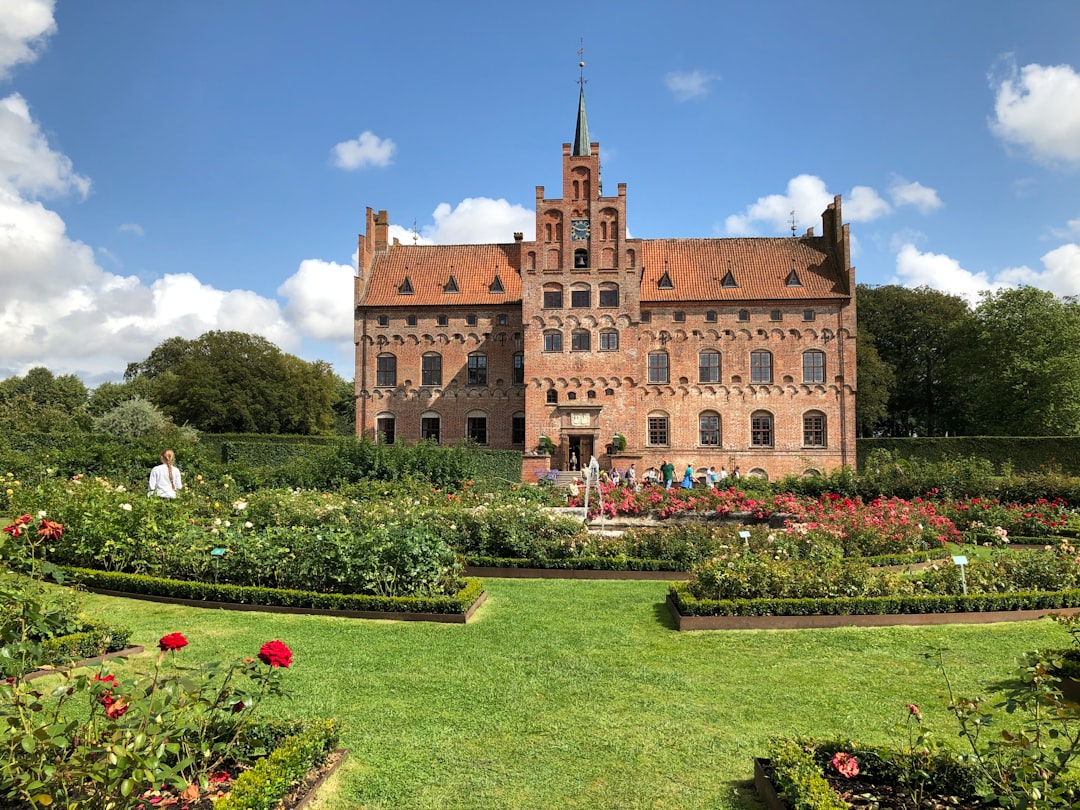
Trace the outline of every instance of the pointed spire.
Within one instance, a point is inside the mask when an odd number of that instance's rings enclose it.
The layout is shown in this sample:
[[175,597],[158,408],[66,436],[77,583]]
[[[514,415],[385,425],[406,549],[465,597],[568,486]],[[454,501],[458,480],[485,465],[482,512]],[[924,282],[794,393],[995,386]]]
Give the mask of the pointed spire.
[[[583,76],[584,61],[580,61],[579,66],[581,73],[579,77],[580,92],[575,135],[572,152],[572,156],[591,156],[591,151],[586,114],[584,92],[584,85],[586,81]],[[580,56],[583,52],[583,48],[578,52]]]

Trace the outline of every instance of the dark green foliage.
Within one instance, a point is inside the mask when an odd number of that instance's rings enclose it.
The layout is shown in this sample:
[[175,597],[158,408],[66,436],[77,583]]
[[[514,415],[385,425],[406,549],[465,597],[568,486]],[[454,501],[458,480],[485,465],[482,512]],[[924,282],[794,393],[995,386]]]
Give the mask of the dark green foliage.
[[[860,439],[857,443],[858,467],[863,470],[876,451],[885,450],[894,454],[897,459],[934,463],[949,459],[973,457],[986,460],[999,473],[1010,471],[1031,475],[1036,478],[1060,476],[1060,472],[1080,477],[1080,436],[1038,437],[1011,436],[1006,437],[969,436],[965,437],[901,438],[884,438]],[[1039,497],[1055,497],[1049,492],[1041,491]]]
[[773,781],[778,793],[791,810],[846,810],[847,806],[832,789],[822,774],[822,768],[815,760],[812,750],[794,740],[787,738],[775,738],[769,741],[768,751]]
[[79,632],[46,640],[40,643],[44,663],[56,666],[125,649],[128,645],[131,632],[127,628],[115,625],[86,624]]
[[376,596],[320,593],[305,591],[175,580],[139,575],[69,567],[68,573],[87,588],[138,594],[214,602],[333,610],[457,614],[465,613],[483,590],[480,579],[470,578],[463,581],[454,596],[440,597]]

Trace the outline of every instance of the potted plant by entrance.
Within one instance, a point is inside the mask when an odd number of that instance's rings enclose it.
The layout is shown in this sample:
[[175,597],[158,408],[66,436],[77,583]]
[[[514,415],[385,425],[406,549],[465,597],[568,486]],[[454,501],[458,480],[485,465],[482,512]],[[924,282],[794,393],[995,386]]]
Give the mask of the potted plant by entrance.
[[554,451],[554,444],[550,437],[543,433],[539,438],[538,444],[539,452],[545,455],[552,455]]
[[615,452],[621,453],[626,449],[627,443],[626,437],[620,433],[616,433],[613,437],[612,445],[613,445]]

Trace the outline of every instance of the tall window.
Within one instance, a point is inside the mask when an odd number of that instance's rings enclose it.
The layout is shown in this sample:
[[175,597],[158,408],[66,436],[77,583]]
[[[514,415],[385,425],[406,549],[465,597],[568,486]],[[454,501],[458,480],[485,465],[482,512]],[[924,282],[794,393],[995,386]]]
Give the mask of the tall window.
[[430,441],[437,444],[440,443],[441,437],[440,433],[441,421],[440,417],[436,414],[424,414],[421,418],[421,440]]
[[563,304],[563,291],[561,286],[556,285],[544,288],[543,295],[543,307],[546,309],[555,309],[562,308]]
[[378,443],[390,445],[395,443],[395,418],[389,414],[384,416],[379,416],[376,420],[376,434]]
[[772,356],[770,352],[766,351],[753,351],[750,356],[751,362],[751,384],[766,384],[772,382]]
[[587,286],[578,286],[571,289],[571,308],[587,308],[591,306],[591,289]]
[[397,369],[396,356],[389,354],[384,354],[377,357],[377,362],[376,385],[382,387],[396,385],[396,371]]
[[512,416],[511,442],[516,445],[523,445],[525,441],[526,423],[525,415],[521,412]]
[[656,415],[654,416],[649,416],[647,421],[648,431],[648,443],[653,446],[669,444],[669,418],[665,415]]
[[587,330],[575,330],[572,334],[572,351],[589,351],[591,348],[591,333]]
[[524,353],[517,353],[513,355],[512,383],[516,385],[523,385],[525,381]]
[[488,442],[488,435],[487,416],[481,413],[474,413],[467,416],[466,429],[466,438],[474,443],[485,446]]
[[601,284],[599,292],[599,306],[605,308],[613,308],[619,306],[619,289],[618,285],[608,282]]
[[824,413],[812,411],[803,415],[803,442],[804,446],[813,447],[826,447],[826,418]]
[[487,384],[487,359],[485,354],[469,354],[467,368],[467,384],[471,386],[482,386]]
[[422,356],[422,371],[421,378],[423,386],[438,386],[442,385],[442,358],[440,354],[434,353],[429,353]]
[[657,352],[648,354],[648,382],[654,384],[663,384],[669,382],[669,359],[667,353],[663,352]]
[[716,383],[720,381],[720,370],[721,372],[720,355],[717,351],[707,350],[699,353],[699,382],[708,383]]
[[721,442],[720,417],[718,413],[710,411],[706,411],[699,415],[699,444],[707,446],[719,446]]
[[546,393],[546,404],[558,404],[558,394],[557,390],[553,389],[549,389]]
[[557,331],[544,332],[544,352],[562,352],[562,333]]
[[619,333],[614,330],[606,330],[600,332],[599,339],[599,347],[601,351],[617,351],[619,347]]
[[771,447],[773,444],[773,419],[772,414],[762,411],[751,414],[751,445],[754,447]]
[[824,352],[817,350],[811,350],[803,353],[803,383],[823,383],[825,380],[825,356]]

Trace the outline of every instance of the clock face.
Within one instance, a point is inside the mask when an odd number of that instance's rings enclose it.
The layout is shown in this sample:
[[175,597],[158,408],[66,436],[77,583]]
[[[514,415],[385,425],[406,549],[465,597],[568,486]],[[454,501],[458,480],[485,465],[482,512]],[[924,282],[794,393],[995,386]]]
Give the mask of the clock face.
[[587,219],[573,219],[571,222],[571,236],[572,240],[588,240],[590,232],[590,221]]

